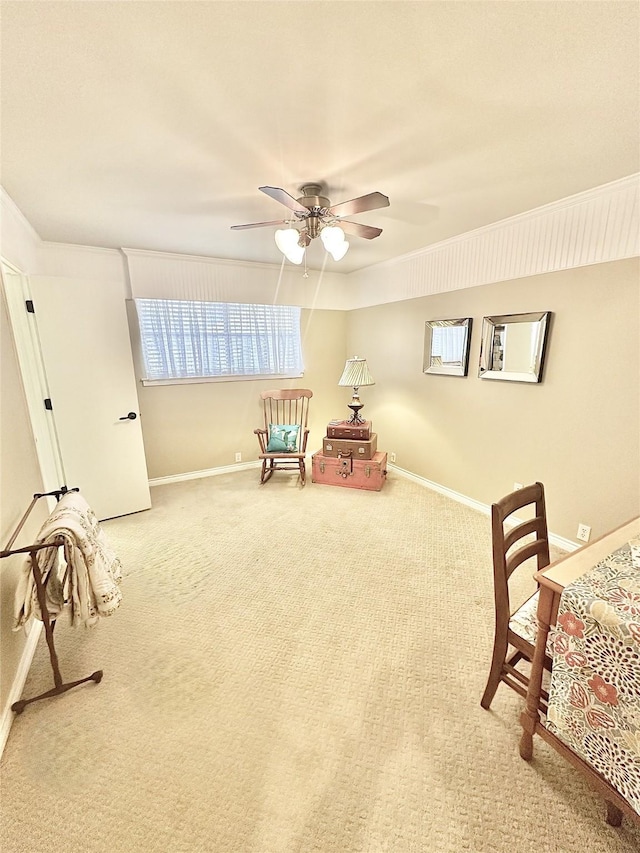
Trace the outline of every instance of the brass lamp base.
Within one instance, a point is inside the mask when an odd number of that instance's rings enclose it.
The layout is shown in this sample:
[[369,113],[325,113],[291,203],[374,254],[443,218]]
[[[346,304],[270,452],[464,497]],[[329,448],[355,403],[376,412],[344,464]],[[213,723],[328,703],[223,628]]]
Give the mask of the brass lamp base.
[[346,423],[354,425],[359,425],[365,423],[365,419],[361,418],[359,413],[361,408],[363,407],[363,404],[354,404],[352,403],[347,405],[351,409],[353,413],[350,419]]
[[361,418],[359,413],[363,406],[359,397],[358,388],[354,386],[354,392],[352,396],[352,399],[348,406],[352,411],[352,416],[346,423],[357,425],[365,423],[365,419]]

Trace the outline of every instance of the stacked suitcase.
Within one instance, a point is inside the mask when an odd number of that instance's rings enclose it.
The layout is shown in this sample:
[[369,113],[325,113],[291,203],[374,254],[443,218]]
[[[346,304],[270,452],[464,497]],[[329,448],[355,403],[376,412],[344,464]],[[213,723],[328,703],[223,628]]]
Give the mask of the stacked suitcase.
[[312,455],[312,482],[379,491],[383,486],[386,476],[387,453],[377,452],[377,434],[372,431],[372,425],[369,420],[355,425],[349,421],[329,421],[326,435],[323,440],[323,449]]

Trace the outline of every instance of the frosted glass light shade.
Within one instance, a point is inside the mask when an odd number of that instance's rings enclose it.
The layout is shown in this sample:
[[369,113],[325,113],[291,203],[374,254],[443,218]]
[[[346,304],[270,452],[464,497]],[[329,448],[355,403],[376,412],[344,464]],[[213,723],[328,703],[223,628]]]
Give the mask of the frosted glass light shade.
[[325,226],[322,230],[320,234],[323,243],[326,249],[329,251],[335,246],[345,241],[344,230],[338,226]]
[[335,246],[328,250],[331,255],[335,261],[339,261],[345,255],[349,248],[349,242],[344,239],[341,243]]
[[343,229],[338,226],[325,226],[322,230],[320,234],[325,249],[330,253],[334,260],[338,261],[345,255],[349,247],[349,243],[346,241]]
[[287,251],[286,256],[289,261],[297,265],[301,264],[304,257],[305,247],[296,245]]
[[275,233],[275,241],[278,248],[285,256],[288,260],[295,264],[300,264],[304,256],[304,246],[298,246],[300,235],[299,230],[292,228],[287,229],[277,229]]
[[289,249],[296,246],[299,238],[299,232],[295,229],[290,228],[286,229],[278,229],[275,233],[275,241],[277,246],[282,253],[286,254]]

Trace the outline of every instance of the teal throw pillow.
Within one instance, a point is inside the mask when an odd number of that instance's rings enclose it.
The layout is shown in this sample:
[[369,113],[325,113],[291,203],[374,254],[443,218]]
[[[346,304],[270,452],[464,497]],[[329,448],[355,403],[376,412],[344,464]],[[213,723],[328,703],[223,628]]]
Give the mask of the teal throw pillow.
[[298,436],[300,428],[299,424],[286,424],[282,425],[276,424],[269,424],[269,440],[267,448],[267,452],[296,452],[297,448]]

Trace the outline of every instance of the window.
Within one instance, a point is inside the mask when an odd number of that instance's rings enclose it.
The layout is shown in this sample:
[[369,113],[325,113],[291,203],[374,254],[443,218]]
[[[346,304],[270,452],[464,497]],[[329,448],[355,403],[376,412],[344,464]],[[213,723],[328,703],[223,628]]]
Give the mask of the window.
[[146,381],[193,380],[210,377],[267,376],[297,376],[303,371],[300,331],[300,308],[292,306],[202,302],[176,300],[136,299]]
[[433,357],[440,357],[442,364],[446,364],[461,365],[464,351],[464,345],[468,329],[464,326],[457,326],[449,325],[447,326],[437,326],[433,328],[432,333],[433,334],[431,352]]

